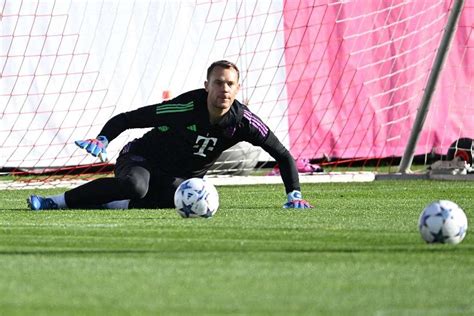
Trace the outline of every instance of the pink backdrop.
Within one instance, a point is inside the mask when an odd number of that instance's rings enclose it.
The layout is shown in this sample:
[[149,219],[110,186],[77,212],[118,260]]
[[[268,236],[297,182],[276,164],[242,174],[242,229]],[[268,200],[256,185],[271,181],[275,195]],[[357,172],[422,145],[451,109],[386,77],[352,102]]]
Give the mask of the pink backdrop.
[[[415,1],[409,5],[397,6],[397,1],[361,1],[339,5],[318,5],[317,1],[303,0],[291,0],[284,3],[285,53],[287,69],[288,114],[291,152],[297,157],[318,158],[325,154],[331,157],[347,158],[399,156],[403,155],[430,70],[446,23],[451,2]],[[417,147],[416,154],[431,152],[445,153],[450,144],[459,137],[474,137],[473,119],[474,37],[473,33],[474,17],[474,0],[468,0],[465,4],[458,28]]]

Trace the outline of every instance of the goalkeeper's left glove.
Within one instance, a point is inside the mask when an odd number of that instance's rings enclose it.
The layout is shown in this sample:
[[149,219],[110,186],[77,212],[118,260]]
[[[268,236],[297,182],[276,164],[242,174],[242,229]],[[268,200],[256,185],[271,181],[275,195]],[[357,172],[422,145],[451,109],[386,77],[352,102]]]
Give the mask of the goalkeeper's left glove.
[[288,192],[287,198],[288,202],[283,205],[284,208],[296,208],[301,209],[308,208],[312,208],[314,207],[307,202],[307,201],[302,198],[302,195],[300,191],[295,190],[289,193]]
[[98,136],[97,139],[93,139],[79,140],[75,141],[75,144],[81,148],[86,150],[89,153],[96,157],[100,158],[101,162],[106,162],[107,160],[107,155],[106,148],[108,144],[108,139],[104,136]]

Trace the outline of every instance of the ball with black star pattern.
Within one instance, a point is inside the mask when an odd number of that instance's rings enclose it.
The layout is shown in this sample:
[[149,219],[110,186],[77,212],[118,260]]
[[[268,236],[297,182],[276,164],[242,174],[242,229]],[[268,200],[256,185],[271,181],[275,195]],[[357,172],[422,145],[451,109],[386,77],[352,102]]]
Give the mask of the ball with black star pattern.
[[422,212],[419,217],[418,226],[421,236],[427,243],[439,243],[458,244],[463,240],[466,235],[468,225],[467,218],[462,208],[452,201],[446,200],[440,200],[429,204]]
[[192,178],[183,182],[176,190],[174,198],[176,209],[179,215],[184,218],[209,218],[213,216],[219,207],[219,197],[216,188],[209,182],[204,179],[198,178]]

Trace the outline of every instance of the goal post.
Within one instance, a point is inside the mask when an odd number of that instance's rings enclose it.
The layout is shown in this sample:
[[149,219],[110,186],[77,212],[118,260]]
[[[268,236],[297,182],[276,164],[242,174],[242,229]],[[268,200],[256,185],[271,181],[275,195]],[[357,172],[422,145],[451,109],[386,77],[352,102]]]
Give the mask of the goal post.
[[429,105],[437,84],[440,75],[454,35],[459,19],[464,4],[464,0],[454,1],[453,7],[449,16],[448,22],[435,59],[434,64],[429,77],[427,83],[420,106],[417,113],[409,139],[400,163],[399,172],[402,173],[409,173],[411,165],[413,161],[416,145],[420,134],[423,128],[423,125],[429,110]]
[[[326,172],[367,171],[398,173],[401,158],[406,150],[415,120],[438,55],[445,49],[442,39],[452,14],[462,1],[455,0],[333,1],[311,0],[216,0],[85,1],[75,0],[34,0],[12,1],[0,0],[0,169],[27,188],[32,181],[47,184],[77,179],[82,180],[110,172],[120,150],[127,142],[142,135],[146,130],[127,130],[108,146],[110,163],[104,164],[73,145],[75,140],[95,137],[107,120],[116,114],[174,97],[189,90],[202,87],[207,67],[215,60],[227,59],[236,63],[241,71],[241,92],[237,96],[271,128],[296,159],[321,165]],[[430,106],[412,152],[415,157],[422,157],[422,169],[427,167],[432,157],[445,155],[453,142],[460,138],[474,138],[473,114],[474,42],[474,0],[465,0],[437,85],[430,98]],[[266,174],[275,163],[264,151],[244,143],[225,153],[210,173],[240,176],[251,173]],[[22,175],[40,175],[32,179]]]

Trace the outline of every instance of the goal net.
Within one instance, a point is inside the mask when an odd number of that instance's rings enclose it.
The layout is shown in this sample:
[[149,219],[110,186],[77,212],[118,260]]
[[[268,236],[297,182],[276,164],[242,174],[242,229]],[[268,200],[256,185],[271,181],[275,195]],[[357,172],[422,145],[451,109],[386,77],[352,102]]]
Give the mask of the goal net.
[[[215,60],[225,59],[235,62],[241,70],[241,91],[238,97],[265,121],[298,161],[319,164],[325,171],[350,170],[379,170],[395,172],[406,145],[453,3],[445,0],[340,1],[292,0],[259,1],[255,0],[122,1],[36,0],[4,1],[0,2],[0,169],[27,185],[31,181],[21,175],[37,174],[43,182],[109,173],[120,150],[129,141],[144,134],[144,130],[127,130],[108,146],[109,163],[103,164],[74,145],[74,140],[94,138],[108,119],[117,114],[166,99],[203,86],[207,67]],[[467,0],[465,4],[415,152],[425,164],[435,155],[445,155],[452,143],[461,137],[474,138],[473,116],[474,54],[474,0]],[[261,168],[273,167],[272,159],[259,149],[244,143],[224,154],[210,173],[247,174]]]

